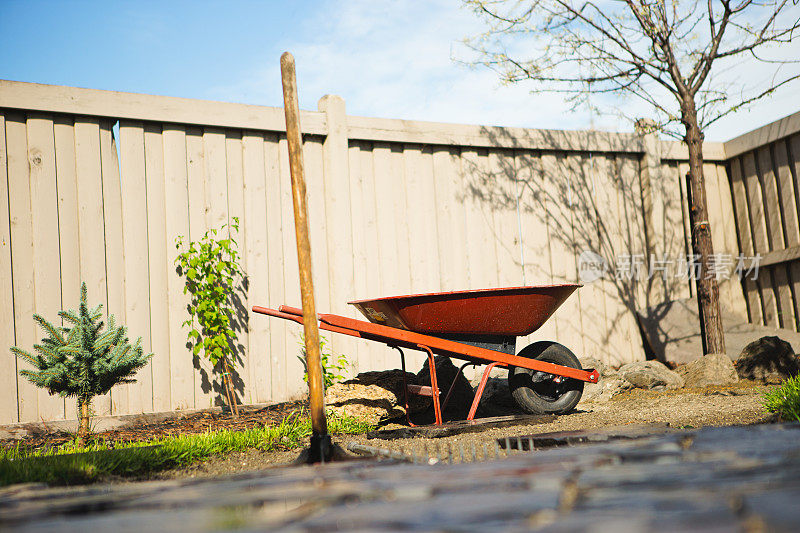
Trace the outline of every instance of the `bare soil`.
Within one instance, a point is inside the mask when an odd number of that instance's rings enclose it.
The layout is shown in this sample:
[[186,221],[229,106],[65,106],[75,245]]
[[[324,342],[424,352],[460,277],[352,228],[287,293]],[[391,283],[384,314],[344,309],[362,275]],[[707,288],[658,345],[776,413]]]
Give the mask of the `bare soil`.
[[[226,411],[208,410],[186,414],[157,422],[132,424],[121,428],[94,433],[93,438],[105,442],[110,448],[120,443],[149,440],[181,434],[195,434],[224,429],[241,431],[245,429],[267,425],[278,425],[285,417],[294,416],[308,407],[307,402],[295,401],[281,403],[260,408],[243,406],[239,406],[239,417],[233,417]],[[0,440],[0,446],[11,447],[20,444],[32,449],[58,446],[72,440],[75,436],[67,432],[47,432],[39,434],[32,434],[22,439]]]
[[[660,428],[694,428],[706,426],[748,425],[774,422],[774,417],[763,409],[761,399],[764,391],[774,388],[750,381],[742,381],[733,385],[669,391],[649,391],[637,389],[620,394],[607,403],[585,403],[582,408],[549,422],[531,425],[525,424],[499,428],[488,428],[484,431],[434,439],[419,438],[391,439],[369,438],[365,435],[333,435],[333,441],[344,447],[351,442],[407,453],[416,450],[478,445],[498,438],[566,431],[600,429],[623,426],[650,426],[656,431]],[[155,474],[154,478],[178,478],[215,476],[262,469],[291,463],[299,456],[299,450],[266,453],[252,450],[211,459],[189,467]],[[383,429],[391,429],[403,426],[392,424]]]

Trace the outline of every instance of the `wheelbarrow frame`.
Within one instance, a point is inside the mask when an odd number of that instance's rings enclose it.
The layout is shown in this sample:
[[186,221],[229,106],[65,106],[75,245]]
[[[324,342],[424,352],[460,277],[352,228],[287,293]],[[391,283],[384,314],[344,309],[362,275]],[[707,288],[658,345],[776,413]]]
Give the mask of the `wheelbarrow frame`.
[[[464,371],[465,366],[486,364],[479,387],[476,391],[467,420],[473,419],[492,368],[499,366],[505,367],[514,366],[542,372],[563,378],[569,378],[591,383],[598,383],[599,373],[594,369],[578,369],[490,349],[476,344],[490,345],[499,343],[482,343],[483,337],[478,335],[462,342],[341,316],[332,314],[318,314],[320,328],[325,330],[383,343],[400,351],[403,372],[405,403],[407,419],[410,425],[414,425],[408,417],[408,390],[423,395],[432,397],[436,425],[442,425],[442,411],[454,390],[455,378],[445,397],[445,401],[441,404],[434,358],[434,354],[446,356],[468,361],[460,368],[459,373]],[[417,350],[427,352],[431,382],[430,390],[423,386],[410,386],[406,384],[405,359],[402,348]],[[281,305],[277,310],[259,306],[252,306],[252,312],[293,321],[303,325],[302,309]]]

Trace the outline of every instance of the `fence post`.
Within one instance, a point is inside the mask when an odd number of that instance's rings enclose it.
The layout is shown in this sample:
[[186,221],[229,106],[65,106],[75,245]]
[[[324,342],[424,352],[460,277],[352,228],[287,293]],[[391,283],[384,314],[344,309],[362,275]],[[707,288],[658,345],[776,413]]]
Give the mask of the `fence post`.
[[[329,287],[320,290],[329,290],[331,308],[319,312],[331,312],[345,315],[349,314],[346,302],[353,299],[354,273],[352,226],[349,160],[349,147],[345,101],[338,95],[325,95],[318,101],[318,110],[326,115],[328,133],[323,144],[324,195],[329,274]],[[356,361],[356,353],[357,346],[354,340],[335,335],[331,342],[331,347],[335,353],[345,354],[351,362]]]

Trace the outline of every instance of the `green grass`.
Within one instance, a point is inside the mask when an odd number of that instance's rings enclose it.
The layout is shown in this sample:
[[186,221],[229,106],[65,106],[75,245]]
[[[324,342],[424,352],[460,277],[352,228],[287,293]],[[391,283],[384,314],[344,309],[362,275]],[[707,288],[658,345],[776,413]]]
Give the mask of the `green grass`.
[[[87,483],[111,476],[131,477],[171,468],[181,467],[215,456],[222,456],[231,452],[252,449],[266,451],[299,448],[311,433],[310,420],[301,413],[283,420],[278,426],[253,428],[241,431],[222,430],[191,435],[183,435],[114,445],[112,450],[107,442],[98,440],[83,448],[76,447],[73,441],[57,448],[32,450],[19,446],[10,449],[0,450],[0,486],[23,482],[44,482],[50,484],[66,484]],[[371,425],[353,418],[336,416],[328,414],[328,428],[330,433],[346,434],[363,433],[372,429]]]
[[800,422],[800,375],[788,379],[778,388],[772,391],[765,393],[763,397],[763,404],[766,410],[776,414],[785,420],[794,420]]

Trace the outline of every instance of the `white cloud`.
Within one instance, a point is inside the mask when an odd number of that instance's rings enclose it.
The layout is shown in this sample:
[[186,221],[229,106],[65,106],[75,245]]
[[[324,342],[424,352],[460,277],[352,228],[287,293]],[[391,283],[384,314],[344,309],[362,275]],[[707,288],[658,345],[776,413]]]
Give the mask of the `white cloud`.
[[[485,69],[470,69],[454,62],[452,56],[462,38],[482,30],[481,24],[473,14],[452,0],[409,1],[351,0],[347,2],[328,1],[302,23],[295,42],[278,43],[296,56],[301,108],[316,109],[316,101],[325,94],[338,94],[345,99],[349,114],[380,117],[537,128],[631,130],[631,126],[613,117],[593,117],[587,112],[571,113],[561,94],[531,94],[525,85],[501,86],[495,73]],[[274,55],[229,84],[215,88],[208,97],[280,106],[282,102],[276,49]],[[800,109],[796,88],[759,103],[748,113],[743,112],[719,122],[706,133],[709,140],[724,140]],[[646,115],[648,108],[632,101],[629,105]]]

